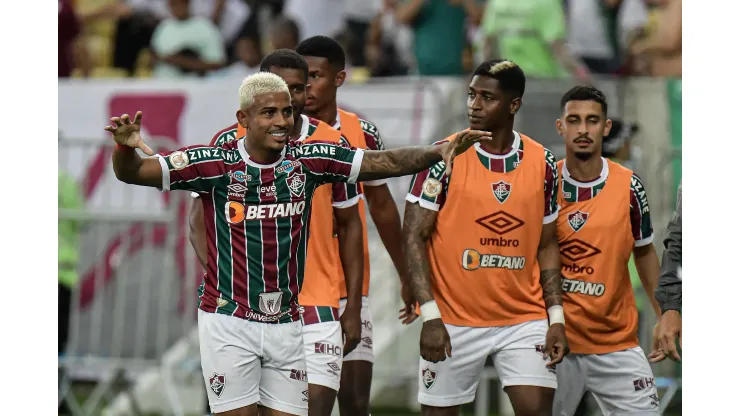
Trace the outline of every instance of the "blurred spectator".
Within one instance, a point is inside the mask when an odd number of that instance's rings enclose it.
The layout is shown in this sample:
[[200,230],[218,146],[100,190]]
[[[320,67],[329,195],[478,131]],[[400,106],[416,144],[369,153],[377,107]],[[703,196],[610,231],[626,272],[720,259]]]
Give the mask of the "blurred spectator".
[[365,48],[368,32],[372,21],[382,7],[382,0],[345,0],[345,4],[344,17],[347,31],[351,34],[353,41],[350,49],[346,50],[349,60],[353,66],[363,67],[367,66],[365,54]]
[[389,76],[406,75],[413,64],[412,41],[412,33],[408,27],[399,23],[395,15],[399,0],[384,0],[383,6],[370,23],[365,48],[365,57],[372,76]]
[[549,79],[566,77],[570,74],[583,82],[590,82],[590,72],[582,62],[571,52],[566,43],[567,34],[565,17],[561,0],[489,0],[485,12],[481,26],[482,36],[484,40],[484,59],[500,58],[509,59],[517,63],[528,77]]
[[651,12],[654,18],[654,25],[649,26],[645,37],[638,40],[633,44],[630,50],[637,61],[639,74],[650,75],[660,77],[682,77],[682,0],[647,0],[655,8]]
[[81,22],[75,12],[72,0],[58,0],[58,78],[65,78],[70,77],[73,69],[78,68],[82,71],[83,77],[88,77],[91,70],[90,60],[84,38],[81,33]]
[[463,62],[463,56],[466,46],[466,19],[469,19],[471,24],[478,25],[482,11],[482,0],[406,0],[397,8],[396,17],[400,23],[407,24],[412,28],[414,36],[414,44],[413,48],[416,61],[416,69],[420,75],[459,75],[464,73]]
[[297,23],[302,40],[314,36],[321,35],[333,37],[344,29],[344,22],[345,0],[286,0],[283,13]]
[[625,62],[626,53],[634,40],[647,22],[648,16],[644,0],[568,0],[568,25],[570,29],[568,40],[569,45],[573,52],[579,56],[593,73],[602,74],[614,74],[621,70]]
[[155,77],[203,76],[208,72],[222,68],[225,64],[225,56],[223,39],[218,29],[212,21],[203,17],[193,16],[190,11],[190,0],[169,0],[171,14],[175,17],[163,21],[158,25],[152,37],[152,51],[158,61],[153,72]]
[[284,49],[289,49],[294,50],[300,41],[300,32],[296,22],[286,17],[279,17],[270,24],[269,31],[269,39],[271,50]]

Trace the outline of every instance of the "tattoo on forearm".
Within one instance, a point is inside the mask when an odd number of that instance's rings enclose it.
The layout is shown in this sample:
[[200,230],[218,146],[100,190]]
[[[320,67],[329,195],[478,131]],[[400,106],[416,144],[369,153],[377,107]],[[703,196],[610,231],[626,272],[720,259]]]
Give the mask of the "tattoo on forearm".
[[442,160],[441,146],[435,145],[419,146],[407,147],[383,151],[365,151],[358,179],[360,181],[380,179],[391,177],[403,176],[419,172]]
[[562,290],[562,283],[560,271],[557,269],[547,269],[545,270],[541,270],[540,277],[540,283],[543,290],[543,297],[547,308],[557,305],[562,305],[562,299],[563,295]]
[[437,216],[436,212],[425,209],[414,203],[407,203],[404,218],[404,225],[403,230],[405,246],[404,251],[409,279],[416,300],[420,305],[433,300],[433,296],[429,270],[429,260],[427,250],[427,243],[435,224]]

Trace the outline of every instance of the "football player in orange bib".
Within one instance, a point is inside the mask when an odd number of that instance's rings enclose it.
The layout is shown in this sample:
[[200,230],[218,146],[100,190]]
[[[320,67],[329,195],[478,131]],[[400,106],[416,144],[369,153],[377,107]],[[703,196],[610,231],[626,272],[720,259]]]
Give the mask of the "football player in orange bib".
[[[341,132],[353,147],[371,150],[383,150],[384,146],[378,128],[371,122],[337,107],[337,90],[345,82],[345,53],[340,44],[333,39],[325,36],[315,36],[306,39],[297,46],[296,51],[306,59],[309,67],[309,84],[305,110],[306,114],[332,126]],[[369,412],[369,401],[374,357],[372,317],[368,301],[370,270],[365,209],[365,201],[361,199],[358,205],[363,226],[364,256],[364,278],[361,303],[362,331],[360,345],[344,358],[339,395],[339,405],[341,416],[367,416]],[[402,296],[409,312],[404,323],[409,323],[417,317],[413,312],[413,297],[405,278],[405,264],[402,252],[401,220],[398,210],[385,180],[362,181],[360,193],[366,198],[371,217],[400,277],[402,285]],[[352,309],[345,300],[347,293],[342,289],[341,315]],[[339,270],[340,280],[344,274]]]
[[[298,299],[303,311],[301,315],[308,384],[306,396],[311,415],[330,415],[340,386],[343,358],[346,352],[350,352],[359,344],[361,332],[360,307],[363,271],[362,225],[358,210],[359,188],[357,184],[336,183],[320,186],[315,192],[311,201],[310,233],[302,288]],[[308,66],[304,59],[293,50],[279,49],[266,56],[261,63],[260,70],[275,73],[285,80],[290,90],[295,122],[290,136],[291,140],[309,142],[317,140],[349,145],[341,133],[325,123],[304,115]],[[206,253],[203,208],[199,197],[194,202],[191,217],[191,240],[201,261],[205,262]],[[215,134],[211,146],[219,146],[245,136],[246,128],[235,124]],[[340,324],[339,315],[340,291],[355,293],[354,300],[359,303],[356,308],[350,308],[355,313],[344,315]],[[229,189],[234,192],[241,192],[247,187],[238,182]],[[269,187],[260,190],[266,195],[275,191]],[[343,270],[348,277],[345,282],[337,270]]]
[[[565,138],[566,158],[557,163],[561,175],[561,191],[558,195],[560,210],[557,222],[563,280],[563,301],[571,352],[557,368],[558,385],[553,412],[556,416],[572,416],[585,392],[591,391],[604,415],[659,415],[659,404],[654,376],[647,358],[638,343],[638,315],[628,268],[629,257],[634,253],[634,260],[642,284],[649,295],[655,292],[659,273],[659,261],[653,243],[653,232],[646,192],[639,177],[630,170],[601,156],[603,137],[609,133],[611,122],[607,117],[607,103],[603,92],[589,86],[577,86],[568,91],[561,99],[562,115],[556,122],[559,134]],[[653,295],[649,297],[656,315],[660,318],[660,309]],[[663,354],[654,347],[650,357],[660,359]]]
[[[526,77],[520,67],[507,59],[483,62],[476,70],[469,86],[467,106],[470,129],[491,131],[493,140],[475,146],[456,158],[449,175],[443,162],[414,176],[408,195],[404,220],[405,249],[409,274],[424,322],[420,342],[421,351],[418,400],[422,405],[422,415],[458,415],[460,405],[472,402],[487,357],[492,356],[497,373],[517,415],[550,415],[557,382],[554,365],[561,361],[568,350],[563,317],[560,263],[556,233],[558,175],[553,154],[534,140],[513,130],[514,118],[521,105]],[[465,134],[467,130],[439,142],[443,143]]]

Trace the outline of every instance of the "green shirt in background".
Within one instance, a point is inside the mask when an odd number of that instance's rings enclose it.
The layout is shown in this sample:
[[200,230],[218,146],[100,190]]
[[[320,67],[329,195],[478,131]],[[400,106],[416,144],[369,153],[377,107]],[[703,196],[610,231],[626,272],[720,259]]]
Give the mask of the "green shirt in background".
[[[58,251],[59,283],[71,288],[77,283],[78,279],[77,269],[78,255],[78,244],[81,225],[79,221],[67,219],[60,219],[58,223]],[[84,201],[82,197],[78,186],[74,179],[60,171],[58,181],[58,209],[81,210],[84,206]]]
[[481,24],[481,30],[484,38],[492,37],[496,39],[499,57],[512,60],[521,67],[527,77],[544,78],[561,78],[569,75],[553,54],[550,46],[554,41],[566,39],[566,23],[561,0],[489,0]]
[[413,49],[419,74],[430,76],[463,75],[463,51],[466,45],[466,34],[465,30],[466,14],[463,6],[449,4],[448,0],[425,0],[423,5],[416,18],[411,25],[414,35],[414,44]]

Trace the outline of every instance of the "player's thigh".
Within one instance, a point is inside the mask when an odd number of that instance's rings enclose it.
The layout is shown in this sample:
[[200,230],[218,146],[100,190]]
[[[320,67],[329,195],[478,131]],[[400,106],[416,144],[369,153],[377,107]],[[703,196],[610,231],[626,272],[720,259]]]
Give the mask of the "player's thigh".
[[658,394],[653,373],[649,363],[643,351],[639,346],[627,350],[606,354],[587,356],[589,373],[587,388],[593,395],[605,416],[620,415],[659,415],[659,401]]
[[450,336],[452,348],[452,357],[448,357],[443,361],[435,363],[429,362],[420,357],[419,380],[418,384],[419,388],[418,400],[423,405],[435,407],[450,407],[472,402],[475,397],[475,393],[486,358],[491,353],[493,341],[491,334],[491,328],[476,328],[445,325]]
[[493,358],[495,367],[503,387],[520,385],[537,386],[553,389],[557,388],[557,379],[554,368],[546,367],[547,359],[543,357],[545,339],[548,328],[547,320],[536,320],[505,327],[496,327],[495,332],[495,352]]
[[298,321],[284,324],[264,324],[264,340],[262,372],[259,391],[260,395],[260,405],[266,408],[292,415],[306,416],[308,412],[308,387],[302,328],[302,324]]
[[[361,319],[362,328],[361,331],[361,340],[355,349],[344,357],[344,361],[366,361],[372,363],[374,362],[373,337],[373,324],[372,315],[370,310],[368,297],[363,296],[362,300]],[[346,305],[346,300],[340,300],[340,317],[343,313]]]
[[259,354],[261,331],[260,324],[221,314],[209,313],[198,310],[198,324],[202,370],[211,409],[215,414],[238,410],[256,404],[259,400],[259,388],[261,376],[261,366]]
[[586,387],[587,367],[584,356],[577,354],[570,354],[564,358],[564,360],[556,366],[557,386],[553,406],[553,416],[572,416],[576,411],[586,391]]
[[309,384],[325,386],[335,391],[339,391],[342,371],[343,341],[340,322],[336,321],[304,325],[302,328],[304,349],[308,379]]

